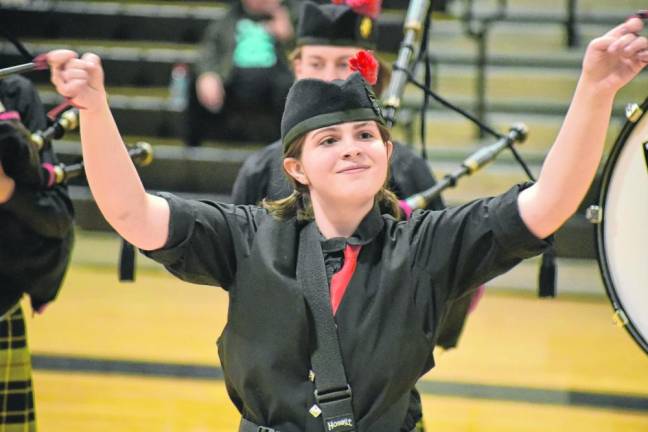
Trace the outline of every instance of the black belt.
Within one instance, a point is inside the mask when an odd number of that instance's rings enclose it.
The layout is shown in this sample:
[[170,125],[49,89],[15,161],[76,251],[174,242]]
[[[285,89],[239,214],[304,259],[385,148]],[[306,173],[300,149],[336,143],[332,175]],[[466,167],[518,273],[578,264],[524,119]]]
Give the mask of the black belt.
[[[242,417],[238,432],[280,432],[279,430],[271,428],[258,425]],[[416,427],[409,432],[415,432],[417,431]]]

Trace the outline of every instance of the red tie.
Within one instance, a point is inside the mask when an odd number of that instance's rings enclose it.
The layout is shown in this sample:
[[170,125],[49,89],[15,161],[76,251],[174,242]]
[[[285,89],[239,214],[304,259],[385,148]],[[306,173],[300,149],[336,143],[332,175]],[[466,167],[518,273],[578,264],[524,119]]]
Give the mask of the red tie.
[[333,314],[335,315],[343,297],[347,287],[354,272],[356,267],[358,254],[359,254],[361,247],[360,245],[350,245],[346,244],[344,251],[344,262],[342,268],[332,276],[330,289],[331,303]]

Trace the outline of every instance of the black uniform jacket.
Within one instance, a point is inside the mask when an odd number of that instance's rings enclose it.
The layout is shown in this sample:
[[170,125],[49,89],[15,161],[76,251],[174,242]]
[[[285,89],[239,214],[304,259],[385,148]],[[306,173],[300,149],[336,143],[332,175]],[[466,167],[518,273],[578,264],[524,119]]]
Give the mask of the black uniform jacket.
[[[287,197],[292,191],[292,186],[287,179],[282,166],[282,143],[278,141],[250,155],[242,166],[238,174],[232,190],[232,202],[236,204],[259,204],[264,198],[275,200]],[[435,177],[424,159],[419,157],[408,147],[399,143],[395,142],[390,165],[390,175],[389,187],[400,199],[404,199],[415,194],[432,187],[436,184]],[[471,302],[471,297],[465,297],[454,302],[452,307],[448,309],[439,333],[436,343],[444,349],[448,349],[456,347],[463,330]],[[431,203],[429,208],[433,210],[442,210],[445,206],[441,196],[437,196]]]
[[[232,202],[236,204],[258,204],[263,199],[275,200],[287,197],[291,194],[293,189],[283,170],[282,151],[282,143],[278,141],[252,154],[246,159],[238,174],[232,190]],[[403,199],[434,186],[436,181],[429,167],[423,158],[417,157],[411,149],[399,143],[395,143],[390,164],[390,172],[391,176],[389,186],[399,199]],[[440,210],[445,207],[442,198],[438,197],[430,204],[430,209]]]
[[[440,211],[416,211],[408,222],[399,222],[374,210],[366,216],[352,238],[322,240],[323,256],[349,243],[362,245],[356,269],[335,317],[346,374],[353,391],[353,405],[358,431],[402,431],[410,400],[410,392],[419,377],[433,367],[432,351],[439,321],[449,301],[465,295],[482,283],[510,269],[523,259],[541,253],[549,243],[535,238],[520,218],[517,205],[518,186],[503,195],[476,201],[457,208]],[[229,395],[243,416],[254,423],[287,432],[324,431],[323,422],[307,413],[313,402],[313,383],[308,380],[310,358],[314,338],[312,318],[296,275],[299,236],[305,222],[275,220],[261,208],[184,200],[164,193],[170,204],[171,214],[168,242],[164,248],[146,253],[174,274],[187,281],[221,286],[229,292],[230,299],[227,324],[219,340],[219,353]]]
[[[17,184],[13,196],[4,204],[0,204],[0,314],[4,313],[20,299],[23,293],[28,293],[35,308],[54,299],[65,274],[73,241],[73,207],[64,187],[58,186],[48,190],[37,190]],[[43,106],[35,90],[29,81],[19,75],[0,80],[0,99],[7,111],[18,111],[26,127],[32,131],[43,130],[46,126],[46,118]],[[55,156],[51,148],[40,154],[42,162],[57,163]]]

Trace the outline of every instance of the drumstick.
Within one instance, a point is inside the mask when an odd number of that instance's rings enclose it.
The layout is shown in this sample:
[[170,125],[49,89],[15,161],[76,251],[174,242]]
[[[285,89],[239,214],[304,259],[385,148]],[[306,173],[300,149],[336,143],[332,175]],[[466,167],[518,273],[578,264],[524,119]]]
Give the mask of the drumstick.
[[36,70],[43,70],[48,69],[48,66],[45,54],[41,54],[34,58],[32,62],[0,69],[0,79],[14,74],[28,72]]

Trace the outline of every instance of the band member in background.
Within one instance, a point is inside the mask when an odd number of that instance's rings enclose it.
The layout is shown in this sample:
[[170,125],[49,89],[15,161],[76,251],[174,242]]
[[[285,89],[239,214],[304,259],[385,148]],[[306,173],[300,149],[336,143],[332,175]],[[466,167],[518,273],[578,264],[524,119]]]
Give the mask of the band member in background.
[[21,76],[11,76],[0,81],[0,323],[2,383],[0,420],[3,430],[36,430],[34,399],[31,375],[31,359],[27,344],[24,319],[20,301],[25,293],[29,296],[33,312],[40,314],[56,296],[62,283],[68,264],[73,241],[73,208],[65,187],[59,186],[48,188],[34,180],[40,174],[40,163],[57,163],[51,147],[39,153],[29,143],[22,126],[33,132],[46,129],[47,121],[43,106],[32,84]]
[[[207,28],[200,46],[200,53],[195,66],[196,79],[190,85],[188,102],[184,118],[184,143],[189,146],[199,146],[205,137],[243,141],[253,141],[266,142],[279,136],[279,124],[287,92],[292,82],[293,77],[286,60],[286,50],[293,39],[294,31],[288,2],[285,6],[281,0],[236,0],[222,18],[216,19]],[[250,118],[256,122],[256,127],[250,127]]]
[[[87,53],[80,59],[72,51],[60,50],[47,54],[56,90],[81,108],[81,136],[87,177],[94,196],[106,219],[123,237],[186,281],[223,287],[229,294],[228,322],[219,341],[219,354],[229,395],[243,417],[239,431],[409,431],[415,426],[407,422],[411,392],[418,379],[435,365],[431,355],[442,313],[449,301],[471,293],[479,285],[546,249],[549,238],[576,210],[592,182],[602,155],[615,94],[648,64],[648,39],[637,34],[644,28],[641,19],[632,18],[589,43],[583,62],[581,75],[563,125],[545,161],[537,183],[517,185],[504,194],[440,211],[415,211],[407,221],[398,221],[398,199],[385,186],[393,147],[374,93],[358,73],[344,81],[298,80],[289,91],[282,122],[283,166],[295,185],[292,195],[282,200],[266,202],[263,208],[183,199],[170,194],[148,195],[126,151],[109,107],[99,57]],[[343,386],[327,386],[343,377]],[[390,210],[382,215],[377,206]]]

